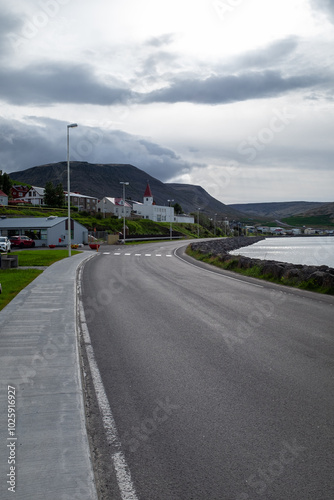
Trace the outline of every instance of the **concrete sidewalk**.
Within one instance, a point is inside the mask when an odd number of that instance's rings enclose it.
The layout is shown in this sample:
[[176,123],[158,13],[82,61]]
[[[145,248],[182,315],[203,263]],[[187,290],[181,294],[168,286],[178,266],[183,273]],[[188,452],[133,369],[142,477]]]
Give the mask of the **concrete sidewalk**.
[[85,423],[82,388],[79,362],[76,323],[76,271],[81,262],[95,253],[88,251],[53,264],[28,286],[0,312],[0,496],[2,500],[15,498],[21,500],[97,500]]

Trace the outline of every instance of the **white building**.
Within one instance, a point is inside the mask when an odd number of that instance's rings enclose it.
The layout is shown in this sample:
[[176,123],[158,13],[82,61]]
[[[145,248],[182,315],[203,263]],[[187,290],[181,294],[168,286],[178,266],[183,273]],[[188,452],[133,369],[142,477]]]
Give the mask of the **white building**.
[[[67,235],[68,221],[67,217],[48,216],[50,217],[18,218],[0,219],[0,232],[2,236],[10,237],[16,235],[24,235],[32,238],[35,242],[36,247],[45,247],[51,245],[62,246],[66,246],[67,242]],[[88,230],[82,225],[71,218],[71,244],[86,244],[88,241]]]
[[133,204],[133,211],[136,215],[140,216],[145,219],[149,219],[158,222],[174,222],[174,207],[164,206],[159,206],[154,203],[153,196],[149,184],[147,184],[142,204],[138,202]]
[[38,206],[44,205],[44,199],[45,189],[41,187],[32,186],[26,194],[25,193],[24,199],[26,200],[33,205],[40,205]]
[[124,217],[124,209],[125,211],[125,217],[130,217],[132,208],[130,204],[125,201],[124,203],[122,198],[105,197],[97,203],[97,211],[103,214],[108,215],[112,214],[119,217]]
[[189,215],[184,214],[180,214],[178,215],[174,215],[174,222],[179,223],[189,223],[193,224],[194,222],[194,217]]

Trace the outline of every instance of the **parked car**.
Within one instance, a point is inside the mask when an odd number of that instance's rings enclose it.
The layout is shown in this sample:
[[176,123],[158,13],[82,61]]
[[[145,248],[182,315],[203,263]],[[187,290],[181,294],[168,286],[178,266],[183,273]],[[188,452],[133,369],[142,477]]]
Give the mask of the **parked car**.
[[0,236],[0,251],[5,252],[10,252],[11,250],[11,244],[10,240],[6,237],[4,236]]
[[13,236],[11,237],[10,238],[10,242],[12,246],[17,246],[21,248],[28,247],[35,247],[35,241],[32,239],[26,236]]

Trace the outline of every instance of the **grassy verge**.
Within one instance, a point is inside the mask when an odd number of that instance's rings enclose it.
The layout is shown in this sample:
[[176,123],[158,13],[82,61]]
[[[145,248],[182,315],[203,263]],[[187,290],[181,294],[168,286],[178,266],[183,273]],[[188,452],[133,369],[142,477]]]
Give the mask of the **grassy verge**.
[[204,254],[198,251],[191,250],[190,244],[187,248],[186,254],[196,259],[213,265],[220,268],[238,273],[242,275],[264,280],[283,285],[311,291],[324,294],[334,295],[334,288],[326,288],[318,286],[312,279],[300,282],[295,278],[286,279],[282,278],[276,278],[268,274],[263,274],[260,266],[256,265],[248,269],[242,269],[238,267],[238,259],[232,257],[229,261],[222,262],[219,257],[211,254]]
[[40,271],[42,270],[28,269],[23,270],[17,269],[11,269],[7,270],[0,270],[0,282],[2,286],[2,292],[0,295],[0,310],[4,308],[16,295],[39,275],[44,271]]
[[[68,249],[58,249],[56,250],[24,250],[16,252],[11,252],[10,256],[11,255],[18,255],[18,260],[19,266],[48,266],[64,258],[68,257]],[[72,255],[82,253],[78,251],[72,250]]]
[[[2,292],[0,295],[0,310],[4,308],[14,297],[40,274],[44,271],[36,269],[24,269],[14,268],[16,269],[0,270],[0,282],[2,286]],[[48,266],[64,258],[68,257],[68,250],[59,249],[61,250],[33,250],[13,252],[9,255],[18,255],[19,266]],[[78,251],[72,250],[72,255],[82,253]]]

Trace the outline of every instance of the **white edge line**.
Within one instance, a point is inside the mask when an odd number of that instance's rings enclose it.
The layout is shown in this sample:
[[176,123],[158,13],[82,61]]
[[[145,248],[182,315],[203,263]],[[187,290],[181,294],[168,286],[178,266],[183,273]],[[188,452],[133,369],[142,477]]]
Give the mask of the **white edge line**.
[[81,300],[82,293],[81,286],[82,267],[79,272],[79,283],[78,287],[79,295],[78,299],[79,303],[79,311],[80,325],[82,332],[88,360],[98,404],[101,414],[108,444],[112,446],[111,456],[122,500],[138,500],[132,480],[130,471],[123,453],[121,449],[121,444],[116,425],[108,400],[102,381],[100,372],[96,362],[83,307]]
[[197,265],[190,262],[182,258],[175,253],[178,249],[174,249],[174,256],[178,258],[179,260],[197,268],[197,269],[201,269],[209,273],[210,273],[224,277],[224,278],[240,282],[241,283],[245,283],[252,286],[262,288],[265,286],[261,285],[252,283],[247,281],[248,280],[243,280],[225,275],[225,274],[210,270]]

